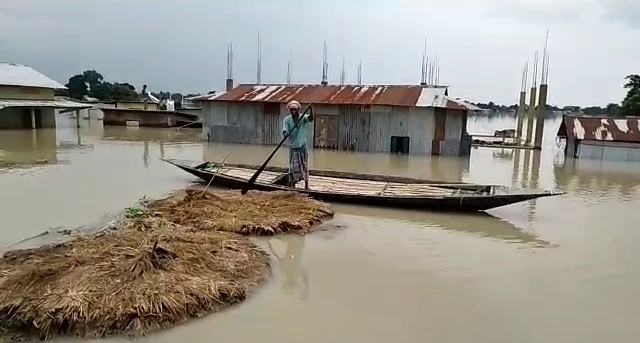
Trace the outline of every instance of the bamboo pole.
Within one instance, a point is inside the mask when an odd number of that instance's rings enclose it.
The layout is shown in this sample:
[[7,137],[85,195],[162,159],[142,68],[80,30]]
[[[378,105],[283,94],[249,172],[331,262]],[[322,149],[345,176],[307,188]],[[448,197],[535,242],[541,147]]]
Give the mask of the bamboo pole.
[[212,176],[207,185],[203,190],[201,194],[201,197],[204,196],[204,195],[211,184],[215,177],[223,166],[225,162],[230,155],[231,151],[230,153],[229,151],[223,160],[218,166],[218,167],[215,172]]

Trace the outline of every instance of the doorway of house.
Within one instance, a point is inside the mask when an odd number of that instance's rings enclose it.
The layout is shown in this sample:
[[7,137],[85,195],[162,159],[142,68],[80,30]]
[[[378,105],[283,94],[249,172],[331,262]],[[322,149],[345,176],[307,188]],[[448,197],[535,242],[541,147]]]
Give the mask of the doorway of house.
[[391,136],[390,152],[392,153],[399,154],[409,154],[410,138],[405,136]]
[[[34,115],[32,119],[31,113],[32,109],[23,109],[20,111],[20,115],[23,128],[42,128],[42,114],[40,109],[34,109]],[[33,119],[36,122],[32,122]]]

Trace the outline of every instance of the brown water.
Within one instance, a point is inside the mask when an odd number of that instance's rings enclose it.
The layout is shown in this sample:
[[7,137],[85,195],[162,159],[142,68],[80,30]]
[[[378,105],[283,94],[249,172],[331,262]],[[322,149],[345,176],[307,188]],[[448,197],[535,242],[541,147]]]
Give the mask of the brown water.
[[[341,205],[333,205],[338,214],[331,224],[341,227],[304,237],[290,236],[259,241],[274,252],[274,278],[243,305],[140,339],[151,342],[397,342],[637,342],[640,338],[640,327],[636,323],[640,318],[640,232],[634,223],[640,222],[639,165],[625,164],[575,163],[563,161],[553,138],[559,122],[549,120],[543,154],[495,149],[474,149],[470,159],[315,151],[310,157],[312,167],[508,185],[520,188],[558,188],[569,194],[492,210],[489,215],[453,215]],[[69,119],[60,118],[58,130],[0,132],[0,247],[57,226],[73,227],[94,222],[109,213],[117,212],[145,195],[153,197],[190,184],[194,178],[157,159],[162,156],[169,158],[221,160],[230,150],[229,162],[261,163],[272,147],[237,145],[202,145],[198,131],[109,127],[104,129],[98,121],[77,131]],[[509,119],[470,121],[471,133],[513,126]],[[286,151],[277,155],[274,164],[285,165]]]

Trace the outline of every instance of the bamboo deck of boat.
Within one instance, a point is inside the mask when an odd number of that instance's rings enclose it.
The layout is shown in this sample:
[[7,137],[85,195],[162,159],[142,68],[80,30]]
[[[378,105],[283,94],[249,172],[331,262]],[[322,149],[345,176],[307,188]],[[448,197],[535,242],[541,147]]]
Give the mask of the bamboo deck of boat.
[[[538,198],[562,194],[562,192],[544,191],[534,191],[498,192],[500,186],[488,185],[481,185],[459,182],[435,181],[394,176],[345,172],[326,170],[309,170],[309,189],[304,189],[303,181],[297,184],[295,190],[321,200],[380,206],[448,211],[476,212]],[[218,169],[218,165],[210,162],[196,162],[162,159],[165,161],[213,185],[229,188],[243,188],[259,167],[257,166],[227,164]],[[260,191],[291,190],[286,186],[288,177],[287,169],[279,167],[268,167],[258,177],[252,188]]]
[[[451,195],[456,191],[448,189],[432,186],[428,184],[414,184],[391,182],[364,180],[344,179],[333,177],[317,176],[309,175],[309,190],[313,191],[370,196],[424,196],[437,197]],[[224,175],[234,177],[240,179],[249,180],[256,171],[251,169],[222,167],[218,172],[218,175]],[[282,173],[264,171],[255,182],[263,184],[272,184],[278,180],[282,175]],[[305,185],[301,182],[296,185],[297,189],[303,190]]]

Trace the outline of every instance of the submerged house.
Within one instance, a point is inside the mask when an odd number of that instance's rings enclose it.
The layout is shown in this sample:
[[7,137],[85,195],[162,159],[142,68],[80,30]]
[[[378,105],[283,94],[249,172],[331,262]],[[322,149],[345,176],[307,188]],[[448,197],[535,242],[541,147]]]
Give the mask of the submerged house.
[[565,156],[571,158],[640,162],[640,117],[634,117],[620,118],[576,116],[564,115],[556,137],[566,140],[565,151]]
[[312,102],[315,120],[308,133],[309,148],[348,150],[364,152],[385,152],[409,154],[450,155],[466,155],[470,153],[471,141],[466,131],[468,111],[478,110],[472,104],[448,96],[447,87],[416,85],[377,85],[373,86],[333,85],[240,85],[224,93],[214,95],[202,101],[204,125],[203,130],[206,139],[213,142],[259,144],[278,144],[282,137],[282,121],[287,116],[286,103],[294,98],[305,107]]
[[87,105],[56,97],[53,92],[57,89],[65,89],[66,87],[29,67],[17,64],[7,63],[0,63],[0,129],[21,129],[54,128],[56,124],[56,109],[78,109],[91,107]]

